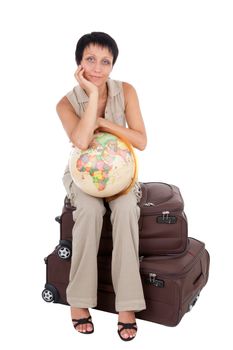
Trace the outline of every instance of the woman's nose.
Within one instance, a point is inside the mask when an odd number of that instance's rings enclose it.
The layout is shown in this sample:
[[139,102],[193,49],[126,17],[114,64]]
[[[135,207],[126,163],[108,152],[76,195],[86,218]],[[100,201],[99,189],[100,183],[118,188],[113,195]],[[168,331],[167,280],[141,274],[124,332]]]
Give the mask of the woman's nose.
[[101,63],[96,62],[95,66],[94,67],[94,71],[97,72],[101,72]]

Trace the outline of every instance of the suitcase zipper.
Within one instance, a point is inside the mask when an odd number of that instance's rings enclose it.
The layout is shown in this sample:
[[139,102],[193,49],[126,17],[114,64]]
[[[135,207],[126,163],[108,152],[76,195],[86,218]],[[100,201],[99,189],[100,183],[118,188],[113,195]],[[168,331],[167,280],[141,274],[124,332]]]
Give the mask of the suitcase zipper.
[[[196,260],[197,260],[204,254],[205,248],[204,246],[203,248],[195,258],[196,259],[193,259],[190,267],[184,272],[176,274],[167,273],[161,272],[163,271],[156,270],[156,272],[152,272],[148,270],[147,271],[143,270],[141,272],[146,275],[149,275],[149,279],[151,275],[152,276],[158,276],[162,278],[168,278],[166,277],[174,278],[181,277],[187,274],[195,264]],[[143,255],[141,258],[140,256],[140,262],[142,262],[144,257]]]
[[[160,206],[164,203],[170,201],[173,196],[174,192],[173,188],[170,184],[162,182],[158,182],[158,184],[166,185],[166,186],[170,188],[171,194],[165,197],[162,202],[157,202],[155,205],[153,202],[149,202],[149,197],[151,196],[148,196],[149,191],[146,185],[147,184],[152,184],[155,182],[149,182],[145,183],[141,183],[141,189],[144,188],[144,191],[145,193],[143,197],[145,196],[145,202],[142,206],[142,207],[147,206],[145,207],[156,206]],[[179,208],[171,210],[174,211],[183,211],[184,209],[184,202],[180,192],[179,188],[177,188],[181,201]]]
[[149,277],[146,282],[147,283],[148,283],[156,287],[163,288],[164,288],[164,281],[161,279],[157,278],[157,277],[156,273],[149,273]]
[[146,202],[148,203],[144,203],[143,206],[147,206],[147,207],[151,206],[155,206],[155,204],[151,202]]
[[[173,211],[166,210],[155,212],[144,210],[141,212],[141,216],[153,216],[155,217],[158,224],[176,224],[178,218],[183,218],[186,222],[187,220],[185,213],[177,209],[171,210]],[[146,206],[149,207],[153,205],[154,207],[154,204],[152,203],[145,203]]]
[[145,207],[148,208],[157,206],[155,204],[151,202],[146,202],[148,203],[144,203],[142,207],[140,208],[144,210],[143,215],[153,215],[162,214],[160,213],[165,214],[180,212],[179,213],[184,211],[180,209],[182,208],[177,208],[173,209],[170,211],[166,210],[154,211],[146,210]]
[[156,273],[149,273],[149,281],[152,285],[155,281],[156,279],[157,274],[156,276]]

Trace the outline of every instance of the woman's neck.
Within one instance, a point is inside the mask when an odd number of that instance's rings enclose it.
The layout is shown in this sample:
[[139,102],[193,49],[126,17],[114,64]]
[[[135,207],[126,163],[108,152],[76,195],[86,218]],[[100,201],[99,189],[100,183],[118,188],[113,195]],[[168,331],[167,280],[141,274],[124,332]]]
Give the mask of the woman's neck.
[[106,82],[105,84],[101,86],[98,88],[99,96],[99,100],[103,100],[107,99],[108,93],[108,87]]

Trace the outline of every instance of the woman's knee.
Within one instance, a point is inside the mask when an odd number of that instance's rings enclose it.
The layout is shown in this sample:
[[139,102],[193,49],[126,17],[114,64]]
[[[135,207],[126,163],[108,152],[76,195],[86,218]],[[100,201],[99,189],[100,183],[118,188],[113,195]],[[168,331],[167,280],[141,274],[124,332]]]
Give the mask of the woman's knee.
[[87,202],[82,202],[81,200],[76,202],[76,209],[73,214],[74,221],[80,215],[83,217],[88,218],[91,220],[95,219],[99,217],[103,217],[106,211],[106,209],[102,201],[94,197],[93,198],[93,199]]
[[105,214],[106,210],[102,198],[95,197],[88,194],[84,192],[73,183],[71,189],[72,187],[72,190],[74,205],[76,207],[76,211],[82,211],[86,216],[103,215]]
[[140,214],[140,209],[138,205],[136,203],[132,202],[127,202],[129,203],[118,203],[111,208],[111,219],[112,223],[114,220],[120,220],[124,221],[128,219],[126,218],[132,219],[139,220]]
[[132,211],[133,210],[137,210],[136,208],[138,207],[137,202],[136,196],[131,192],[128,193],[120,196],[114,200],[109,202],[109,204],[111,211],[116,211],[128,213]]

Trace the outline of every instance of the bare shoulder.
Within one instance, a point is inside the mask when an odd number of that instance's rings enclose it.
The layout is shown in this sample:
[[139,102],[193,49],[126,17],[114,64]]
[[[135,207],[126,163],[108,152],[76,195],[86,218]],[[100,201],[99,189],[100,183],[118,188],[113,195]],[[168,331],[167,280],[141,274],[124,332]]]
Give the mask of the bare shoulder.
[[74,110],[72,105],[66,96],[63,96],[58,102],[56,106],[57,110],[62,108],[63,109],[64,107],[71,110]]
[[122,84],[123,90],[125,94],[129,94],[136,93],[136,91],[132,84],[131,84],[127,82],[122,82]]
[[136,89],[131,84],[126,82],[122,82],[123,91],[126,105],[131,102],[135,103],[138,99]]

